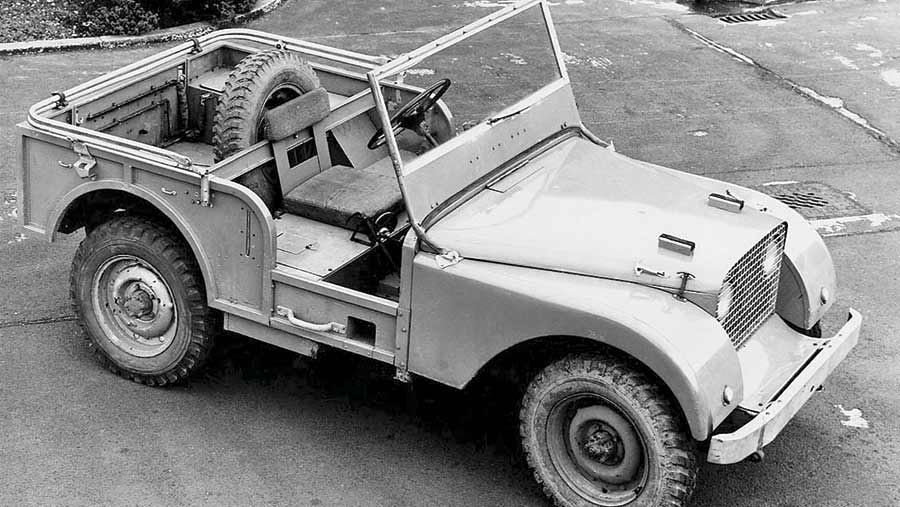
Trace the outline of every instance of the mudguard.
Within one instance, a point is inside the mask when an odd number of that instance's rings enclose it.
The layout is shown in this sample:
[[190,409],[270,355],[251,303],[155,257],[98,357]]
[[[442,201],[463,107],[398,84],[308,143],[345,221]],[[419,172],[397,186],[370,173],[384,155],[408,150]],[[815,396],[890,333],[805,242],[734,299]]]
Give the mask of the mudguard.
[[758,201],[755,206],[766,209],[769,213],[788,222],[788,232],[776,311],[782,318],[800,328],[808,329],[814,326],[823,316],[834,302],[837,289],[835,268],[830,254],[822,238],[806,219],[794,210],[776,199],[751,189],[739,189],[745,194]]
[[274,228],[263,203],[255,194],[232,182],[215,178],[212,185],[217,198],[215,211],[190,203],[194,184],[159,177],[156,188],[179,188],[178,198],[153,192],[151,187],[109,179],[82,183],[58,198],[54,207],[49,210],[43,228],[35,224],[25,225],[32,231],[46,236],[52,242],[68,212],[80,198],[101,190],[113,190],[130,194],[147,202],[167,217],[177,228],[193,252],[203,275],[210,306],[261,323],[267,323],[271,304],[271,292],[261,289],[271,285],[270,274],[274,261]]
[[[414,260],[409,357],[409,371],[447,384],[462,388],[494,357],[519,343],[543,337],[558,337],[563,348],[568,337],[588,338],[611,346],[635,358],[655,373],[674,395],[696,439],[705,440],[711,432],[737,405],[743,396],[740,364],[732,344],[716,319],[690,302],[678,300],[669,293],[637,284],[466,259],[441,269],[433,255],[421,253]],[[727,384],[736,394],[731,404],[723,405],[722,393]]]

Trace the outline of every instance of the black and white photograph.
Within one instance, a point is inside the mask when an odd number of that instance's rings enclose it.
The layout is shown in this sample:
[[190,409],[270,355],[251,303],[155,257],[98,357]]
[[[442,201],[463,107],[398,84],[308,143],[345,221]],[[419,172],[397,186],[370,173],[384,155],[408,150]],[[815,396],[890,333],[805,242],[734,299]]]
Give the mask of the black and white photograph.
[[896,507],[900,497],[900,243],[900,0],[0,0],[0,486],[0,506],[618,507]]

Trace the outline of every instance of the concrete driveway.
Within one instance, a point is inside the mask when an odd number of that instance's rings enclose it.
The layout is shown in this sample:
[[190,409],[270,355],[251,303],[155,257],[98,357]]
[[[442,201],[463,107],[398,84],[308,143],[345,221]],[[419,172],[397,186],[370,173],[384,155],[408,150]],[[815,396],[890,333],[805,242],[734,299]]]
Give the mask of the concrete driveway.
[[[0,58],[0,150],[8,155],[0,163],[0,464],[0,505],[546,505],[520,458],[506,415],[473,398],[428,384],[413,399],[378,368],[340,355],[313,366],[277,350],[229,336],[203,376],[170,390],[141,387],[99,369],[82,346],[82,335],[68,308],[67,268],[80,233],[49,246],[15,230],[16,123],[25,117],[27,106],[50,94],[160,50],[156,47]],[[771,22],[727,25],[674,3],[649,0],[559,0],[552,8],[583,118],[599,136],[613,140],[620,152],[644,160],[749,186],[787,180],[824,182],[853,195],[866,207],[887,217],[887,223],[827,238],[840,275],[840,299],[826,321],[826,332],[837,327],[851,305],[866,318],[859,347],[771,446],[763,463],[704,467],[694,506],[900,505],[900,430],[897,303],[900,298],[900,233],[890,225],[900,210],[900,110],[894,70],[900,69],[900,9],[897,2],[808,2],[778,8],[791,17]],[[384,2],[289,1],[281,10],[252,23],[253,27],[374,54],[395,54],[476,18],[507,2],[449,2],[408,0]]]

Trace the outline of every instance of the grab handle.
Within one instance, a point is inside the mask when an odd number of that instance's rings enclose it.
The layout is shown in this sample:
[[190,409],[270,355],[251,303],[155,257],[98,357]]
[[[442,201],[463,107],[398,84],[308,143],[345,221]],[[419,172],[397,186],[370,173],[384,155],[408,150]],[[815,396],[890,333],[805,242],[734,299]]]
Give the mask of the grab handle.
[[341,334],[346,334],[346,326],[335,322],[319,324],[309,322],[296,318],[292,309],[282,306],[276,306],[276,314],[285,317],[293,325],[310,331],[327,332],[333,332]]

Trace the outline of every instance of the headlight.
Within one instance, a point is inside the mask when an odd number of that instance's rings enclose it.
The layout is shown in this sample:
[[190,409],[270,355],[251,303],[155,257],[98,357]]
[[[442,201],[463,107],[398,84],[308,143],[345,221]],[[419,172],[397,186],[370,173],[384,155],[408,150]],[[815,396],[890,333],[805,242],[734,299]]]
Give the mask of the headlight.
[[781,252],[777,244],[773,242],[768,244],[765,250],[762,265],[765,277],[770,278],[777,272],[781,262]]
[[730,282],[725,282],[720,290],[717,305],[717,319],[721,321],[724,320],[730,310],[734,295],[733,287]]

